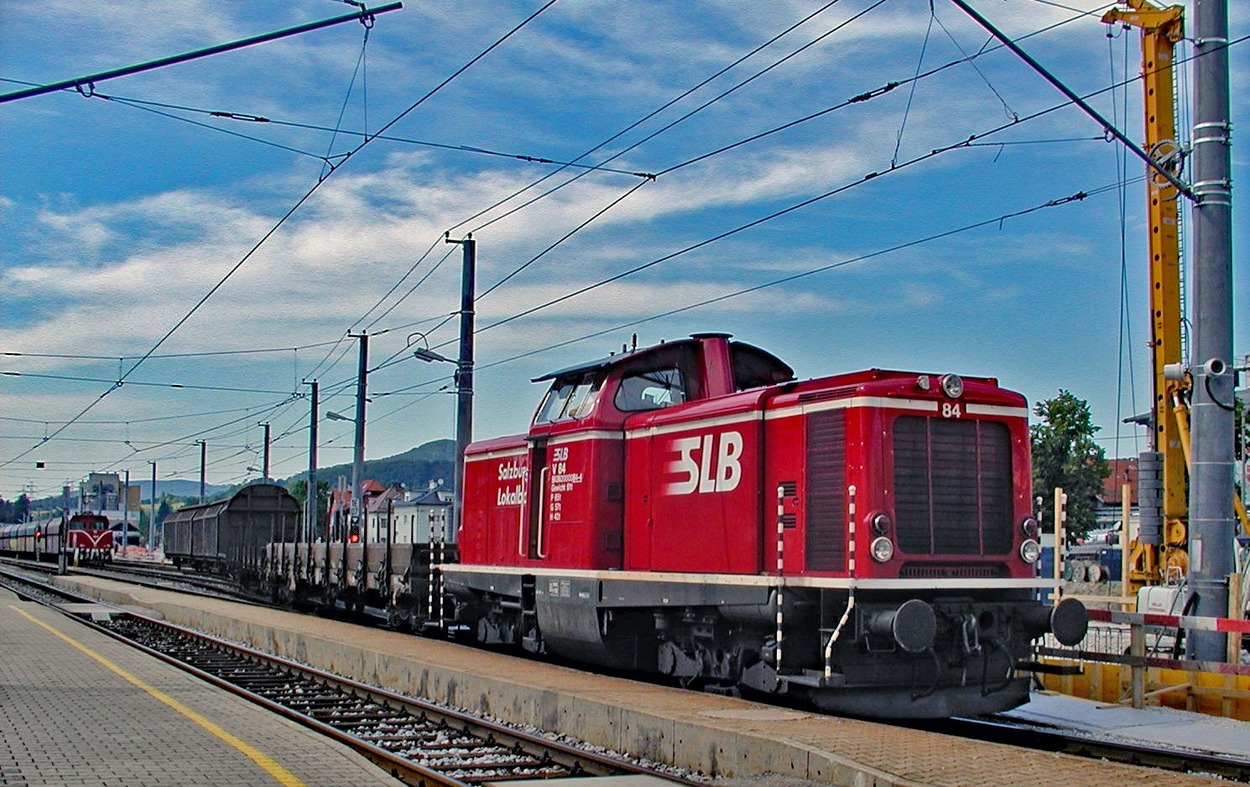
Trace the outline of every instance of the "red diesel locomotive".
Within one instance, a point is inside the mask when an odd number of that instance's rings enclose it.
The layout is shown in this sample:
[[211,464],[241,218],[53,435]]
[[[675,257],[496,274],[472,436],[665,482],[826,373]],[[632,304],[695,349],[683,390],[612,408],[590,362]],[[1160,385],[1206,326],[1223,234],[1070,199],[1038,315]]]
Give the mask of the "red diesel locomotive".
[[991,379],[873,370],[803,381],[775,355],[722,334],[702,334],[560,370],[535,380],[552,382],[527,434],[473,443],[466,452],[458,563],[438,567],[457,606],[454,617],[484,643],[506,643],[583,662],[664,674],[692,684],[804,696],[822,710],[870,716],[919,718],[989,713],[1025,702],[1029,678],[1016,672],[1034,639],[1050,631],[1065,645],[1083,638],[1087,618],[1081,603],[1067,599],[1053,608],[1034,599],[1035,591],[1053,584],[1036,576],[1038,523],[1030,515],[1031,484],[1026,402]]
[[88,512],[73,514],[68,522],[54,520],[0,526],[0,554],[27,559],[55,561],[62,556],[76,564],[107,562],[111,561],[114,541],[109,519],[105,516]]

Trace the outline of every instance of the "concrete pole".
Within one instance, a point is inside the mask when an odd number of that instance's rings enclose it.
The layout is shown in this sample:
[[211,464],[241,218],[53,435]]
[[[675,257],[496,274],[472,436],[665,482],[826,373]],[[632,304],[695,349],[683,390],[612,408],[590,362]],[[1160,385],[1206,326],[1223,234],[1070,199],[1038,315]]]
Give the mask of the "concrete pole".
[[270,479],[270,461],[271,439],[271,425],[268,421],[262,424],[263,428],[263,445],[262,468],[262,478],[263,482],[268,483]]
[[200,485],[199,502],[202,506],[206,501],[206,441],[200,441]]
[[[1189,592],[1197,598],[1192,615],[1218,617],[1227,614],[1235,521],[1232,512],[1234,452],[1233,435],[1232,314],[1232,221],[1227,0],[1197,0],[1194,6],[1194,109],[1192,189],[1197,199],[1192,211],[1193,263],[1193,298],[1190,315],[1193,325],[1192,457],[1189,511]],[[1191,658],[1219,662],[1226,656],[1225,633],[1194,631],[1187,640]]]
[[364,458],[367,385],[368,335],[363,333],[355,336],[359,339],[359,357],[356,406],[354,453],[353,459],[349,525],[359,524],[364,514],[364,509],[361,491]]
[[472,438],[475,292],[476,243],[470,235],[463,240],[447,242],[461,244],[463,252],[463,260],[459,347],[456,376],[457,403],[456,426],[456,462],[453,475],[454,493],[453,513],[450,524],[450,533],[457,534],[464,503],[464,457],[466,449]]
[[309,462],[305,503],[305,529],[300,540],[311,542],[316,525],[317,497],[317,456],[319,404],[319,382],[315,380],[310,383],[311,388],[310,407],[310,427]]
[[151,498],[152,511],[149,525],[148,548],[149,552],[155,551],[156,535],[157,497],[156,491],[157,479],[157,461],[151,461],[152,471]]
[[[129,502],[130,471],[128,468],[125,472],[122,499],[123,519],[121,545],[120,553],[124,554],[125,547],[128,546],[129,514]],[[61,533],[64,534],[64,529]]]

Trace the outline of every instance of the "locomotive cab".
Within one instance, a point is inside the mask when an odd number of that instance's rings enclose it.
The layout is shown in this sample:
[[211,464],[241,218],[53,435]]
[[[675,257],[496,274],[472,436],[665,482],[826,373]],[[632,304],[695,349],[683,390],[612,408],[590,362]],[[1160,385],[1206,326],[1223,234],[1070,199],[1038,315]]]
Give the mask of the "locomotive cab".
[[466,505],[461,546],[465,563],[495,563],[567,568],[624,569],[627,509],[650,498],[625,491],[639,488],[627,478],[626,455],[631,447],[627,436],[653,412],[672,410],[686,411],[715,397],[793,379],[793,369],[769,353],[719,334],[703,334],[690,338],[611,356],[539,376],[534,382],[551,381],[526,435],[476,443],[466,452],[465,500],[486,501],[487,505]]

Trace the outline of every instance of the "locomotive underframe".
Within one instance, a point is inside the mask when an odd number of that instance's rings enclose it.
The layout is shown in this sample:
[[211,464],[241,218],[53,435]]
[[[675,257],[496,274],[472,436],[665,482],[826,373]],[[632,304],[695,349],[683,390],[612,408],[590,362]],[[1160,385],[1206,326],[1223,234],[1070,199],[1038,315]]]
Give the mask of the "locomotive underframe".
[[447,588],[457,601],[456,619],[470,626],[483,644],[509,644],[608,667],[664,674],[686,685],[717,686],[765,693],[803,695],[822,710],[838,713],[919,718],[997,712],[1026,702],[1029,678],[1016,674],[1016,663],[1028,656],[1031,640],[1045,632],[1048,608],[1031,598],[1028,590],[970,590],[951,593],[849,590],[845,588],[781,588],[781,604],[775,586],[723,583],[664,583],[594,577],[496,573],[448,567]]

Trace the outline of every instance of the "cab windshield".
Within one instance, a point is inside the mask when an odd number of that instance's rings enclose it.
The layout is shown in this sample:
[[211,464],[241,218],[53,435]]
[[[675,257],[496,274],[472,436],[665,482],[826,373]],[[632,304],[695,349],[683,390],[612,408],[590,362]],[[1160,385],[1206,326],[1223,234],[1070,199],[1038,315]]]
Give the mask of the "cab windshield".
[[535,423],[547,423],[577,419],[587,416],[594,410],[603,376],[596,374],[589,374],[576,377],[557,379],[548,392],[535,418]]

